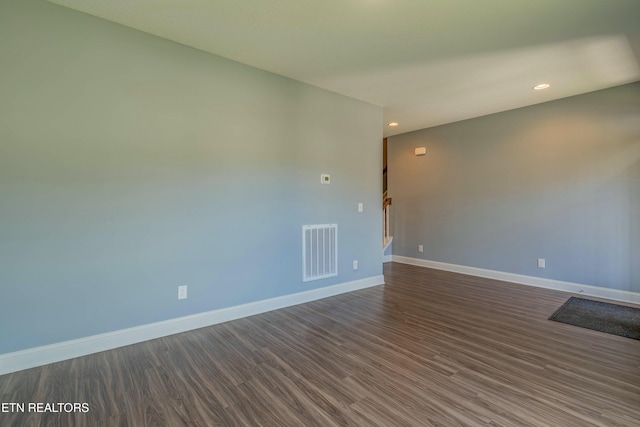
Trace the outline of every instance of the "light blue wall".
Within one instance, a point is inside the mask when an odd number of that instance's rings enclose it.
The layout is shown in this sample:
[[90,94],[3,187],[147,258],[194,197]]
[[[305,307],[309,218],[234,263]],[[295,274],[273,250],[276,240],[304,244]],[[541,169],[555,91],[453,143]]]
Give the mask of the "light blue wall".
[[[398,255],[617,289],[640,292],[640,82],[579,96],[396,136],[388,140],[389,197],[393,198],[392,220],[393,254]],[[427,146],[427,156],[415,157],[412,150],[419,146]],[[546,269],[537,269],[537,258],[546,258]],[[424,254],[417,251],[417,244],[424,244]]]
[[[374,276],[381,275],[381,109],[39,0],[4,0],[0,5],[0,326],[0,354]],[[339,277],[302,284],[301,225],[317,223],[339,223]],[[177,286],[188,285],[189,299],[177,301]],[[320,185],[320,173],[331,173],[331,185]],[[365,213],[357,213],[357,202],[364,202]],[[359,271],[350,267],[353,259],[359,259]]]
[[391,242],[385,249],[383,252],[384,257],[385,256],[389,256],[393,254],[392,247],[393,249],[393,242]]

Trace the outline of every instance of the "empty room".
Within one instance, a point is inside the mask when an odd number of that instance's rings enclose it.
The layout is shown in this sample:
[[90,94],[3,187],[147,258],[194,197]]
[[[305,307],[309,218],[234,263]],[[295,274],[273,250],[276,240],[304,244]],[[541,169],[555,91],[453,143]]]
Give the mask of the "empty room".
[[636,0],[488,1],[291,0],[0,0],[0,426],[640,426],[640,3]]

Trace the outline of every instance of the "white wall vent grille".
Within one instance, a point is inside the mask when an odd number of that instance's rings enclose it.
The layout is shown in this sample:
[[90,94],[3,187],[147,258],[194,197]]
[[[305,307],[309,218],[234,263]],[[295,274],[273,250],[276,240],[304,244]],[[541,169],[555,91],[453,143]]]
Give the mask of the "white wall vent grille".
[[321,279],[338,275],[337,261],[338,257],[337,232],[337,224],[322,224],[320,225],[304,225],[302,229],[302,247],[303,269],[303,282]]

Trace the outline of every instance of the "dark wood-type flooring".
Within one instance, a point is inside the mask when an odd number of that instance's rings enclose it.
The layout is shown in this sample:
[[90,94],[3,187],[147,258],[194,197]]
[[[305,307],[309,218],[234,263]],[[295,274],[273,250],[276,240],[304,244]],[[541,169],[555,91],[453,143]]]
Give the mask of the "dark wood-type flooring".
[[640,426],[640,341],[546,320],[571,294],[394,263],[384,265],[386,284],[235,321],[7,375],[0,376],[0,402],[88,402],[89,413],[66,414],[0,413],[0,426],[77,425],[132,426],[230,425],[267,426],[572,426]]

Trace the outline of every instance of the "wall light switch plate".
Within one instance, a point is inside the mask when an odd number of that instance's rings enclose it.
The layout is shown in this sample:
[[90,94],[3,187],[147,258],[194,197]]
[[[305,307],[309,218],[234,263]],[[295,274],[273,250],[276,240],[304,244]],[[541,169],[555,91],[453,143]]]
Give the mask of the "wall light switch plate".
[[363,212],[363,203],[358,203],[358,212]]
[[185,285],[183,285],[178,287],[178,299],[186,299],[187,297],[187,286]]

